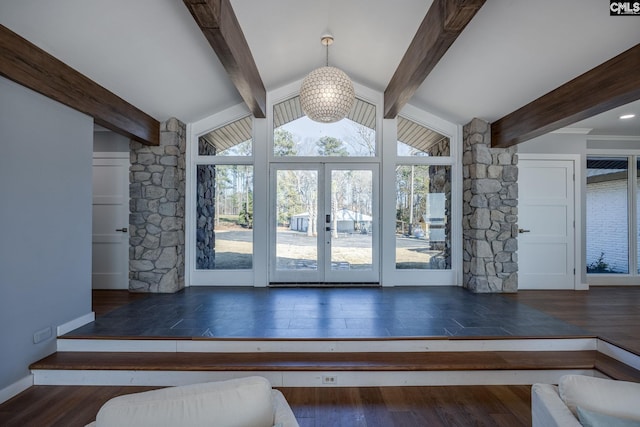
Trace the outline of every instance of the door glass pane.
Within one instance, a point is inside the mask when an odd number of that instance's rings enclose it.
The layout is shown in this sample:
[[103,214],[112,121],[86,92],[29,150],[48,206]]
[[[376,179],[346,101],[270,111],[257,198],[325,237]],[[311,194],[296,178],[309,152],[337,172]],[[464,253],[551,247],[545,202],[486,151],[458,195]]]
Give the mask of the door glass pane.
[[396,269],[451,269],[450,249],[451,181],[450,166],[406,165],[398,165],[396,169]]
[[197,165],[196,268],[202,270],[235,270],[252,268],[253,240],[253,167],[245,165]]
[[354,156],[376,156],[376,106],[357,98],[351,111],[345,118],[335,123],[321,123],[315,122],[305,116],[300,105],[299,97],[297,96],[274,105],[274,156],[335,156],[339,157]]
[[281,270],[318,270],[317,243],[317,208],[318,172],[314,170],[276,170],[276,269]]
[[591,157],[587,157],[587,178],[586,203],[587,207],[586,230],[587,255],[586,262],[588,274],[625,274],[629,273],[628,251],[628,159],[624,157]]
[[373,226],[373,173],[369,170],[331,170],[331,214],[330,218],[331,238],[331,270],[372,270],[372,236]]

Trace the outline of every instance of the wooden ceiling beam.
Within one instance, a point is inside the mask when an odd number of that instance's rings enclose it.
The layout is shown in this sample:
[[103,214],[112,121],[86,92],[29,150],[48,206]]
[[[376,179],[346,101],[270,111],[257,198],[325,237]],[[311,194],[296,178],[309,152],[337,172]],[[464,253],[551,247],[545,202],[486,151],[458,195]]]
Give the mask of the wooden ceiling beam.
[[266,91],[245,37],[236,17],[229,0],[183,0],[196,22],[214,50],[241,96],[255,117],[264,119],[266,110]]
[[160,123],[155,119],[119,97],[2,25],[0,25],[0,75],[94,118],[95,123],[147,145],[159,145]]
[[384,117],[388,119],[395,118],[446,52],[454,42],[485,2],[485,0],[434,0],[388,85],[384,93]]
[[491,124],[491,146],[506,148],[550,132],[609,110],[640,99],[640,43],[630,49],[559,87]]

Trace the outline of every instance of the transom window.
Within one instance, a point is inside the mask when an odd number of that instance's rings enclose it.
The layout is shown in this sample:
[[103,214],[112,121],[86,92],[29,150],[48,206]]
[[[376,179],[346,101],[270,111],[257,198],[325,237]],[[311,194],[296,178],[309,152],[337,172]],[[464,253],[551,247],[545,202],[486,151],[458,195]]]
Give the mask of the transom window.
[[314,122],[304,115],[300,103],[299,96],[287,100],[274,105],[274,143],[273,154],[277,157],[289,156],[356,157],[372,157],[376,155],[376,107],[372,104],[357,98],[351,111],[347,117],[335,123],[330,124]]
[[397,117],[397,155],[401,157],[408,156],[450,156],[450,141],[448,137],[401,116]]
[[252,116],[247,116],[243,118],[215,129],[198,138],[198,154],[207,156],[211,155],[216,156],[252,156]]

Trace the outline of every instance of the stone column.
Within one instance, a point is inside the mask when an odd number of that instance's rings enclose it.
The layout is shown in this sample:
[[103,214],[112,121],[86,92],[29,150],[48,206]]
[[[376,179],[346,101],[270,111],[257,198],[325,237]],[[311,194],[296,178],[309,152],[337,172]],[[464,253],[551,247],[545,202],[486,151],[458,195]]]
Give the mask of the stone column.
[[129,290],[137,292],[171,293],[184,288],[185,178],[186,126],[174,117],[161,124],[160,145],[156,147],[143,145],[132,140],[130,144],[131,159],[130,178],[130,255]]
[[463,168],[463,271],[463,286],[474,292],[484,293],[517,292],[517,238],[518,234],[517,217],[518,188],[517,184],[518,170],[517,165],[518,159],[515,148],[501,149],[490,147],[491,132],[489,124],[479,119],[474,119],[464,127]]

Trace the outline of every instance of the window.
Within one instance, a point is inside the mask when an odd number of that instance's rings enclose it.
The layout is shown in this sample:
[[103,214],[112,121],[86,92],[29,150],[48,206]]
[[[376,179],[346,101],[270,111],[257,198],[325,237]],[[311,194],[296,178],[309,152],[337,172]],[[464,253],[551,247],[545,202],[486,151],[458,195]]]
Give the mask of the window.
[[449,160],[442,158],[451,156],[450,147],[450,138],[415,121],[399,115],[397,121],[396,167],[395,172],[396,199],[395,268],[399,270],[451,270],[451,207],[452,167]]
[[629,190],[630,176],[628,168],[629,162],[629,157],[620,157],[588,156],[587,161],[587,179],[586,202],[587,210],[586,239],[587,253],[586,265],[588,274],[629,274],[629,264]]
[[196,166],[196,216],[195,261],[197,270],[251,270],[253,266],[253,165],[247,163],[252,155],[252,118],[248,116],[213,130],[198,138],[198,154],[205,157]]
[[450,260],[449,251],[450,245],[451,177],[450,166],[446,165],[439,166],[431,165],[397,165],[396,170],[396,269],[450,269]]
[[351,111],[346,118],[335,123],[327,124],[314,122],[305,116],[300,105],[298,96],[274,105],[274,156],[279,157],[285,156],[362,157],[372,157],[376,155],[376,110],[375,106],[357,98]]
[[450,142],[449,138],[437,132],[432,130],[401,116],[398,116],[397,143],[397,155],[401,157],[406,156],[450,156]]
[[252,117],[248,116],[216,129],[198,138],[198,154],[202,156],[252,156]]
[[[640,231],[640,214],[638,214],[640,211],[640,157],[636,157],[636,190],[635,194],[636,200],[635,204],[636,208],[636,236],[639,229]],[[636,244],[636,257],[637,257],[640,252],[640,238],[638,238]],[[640,274],[640,261],[639,263],[636,258],[636,273]]]

